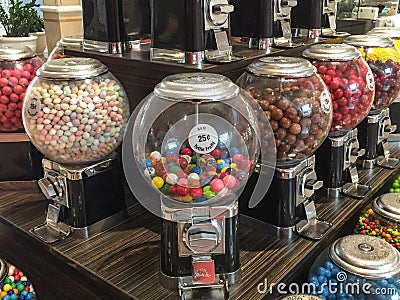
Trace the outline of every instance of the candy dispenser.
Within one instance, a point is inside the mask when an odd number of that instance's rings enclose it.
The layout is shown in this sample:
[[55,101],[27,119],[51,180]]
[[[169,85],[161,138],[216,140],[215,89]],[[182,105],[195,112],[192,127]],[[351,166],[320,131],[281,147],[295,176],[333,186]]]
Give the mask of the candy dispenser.
[[274,22],[274,0],[254,0],[245,2],[238,0],[231,0],[231,3],[235,8],[231,15],[231,30],[232,36],[241,38],[239,40],[245,40],[248,44],[248,48],[263,49],[268,53],[272,48],[274,34],[273,30]]
[[23,120],[26,131],[33,144],[45,157],[42,162],[45,175],[39,182],[39,186],[49,202],[45,224],[33,228],[33,233],[46,242],[52,242],[71,234],[78,237],[86,237],[119,221],[126,215],[121,164],[115,151],[121,143],[129,113],[128,99],[123,88],[115,77],[108,71],[107,67],[95,59],[83,58],[65,58],[46,62],[37,72],[38,76],[32,83],[25,96],[23,108]]
[[395,126],[391,125],[388,106],[397,99],[400,93],[400,52],[394,45],[394,41],[387,37],[370,35],[355,35],[345,38],[344,43],[352,45],[359,49],[363,57],[369,65],[373,73],[375,84],[375,96],[372,108],[366,119],[358,126],[358,135],[361,147],[366,149],[366,153],[363,157],[362,163],[364,168],[372,168],[375,164],[382,167],[391,168],[395,168],[399,163],[399,159],[390,157],[390,153],[387,139],[390,133],[396,130]]
[[309,276],[309,282],[310,286],[313,290],[312,294],[318,295],[326,299],[369,299],[373,300],[382,299],[398,299],[400,292],[400,253],[384,241],[372,236],[356,235],[350,235],[338,239],[329,247],[324,250],[317,258],[310,269]]
[[[299,234],[309,238],[320,239],[332,225],[327,222],[318,220],[312,196],[316,190],[322,186],[322,182],[318,180],[314,169],[315,165],[315,158],[313,154],[327,137],[332,119],[332,107],[329,92],[313,66],[306,60],[301,58],[281,57],[268,57],[259,60],[249,65],[243,75],[238,79],[237,84],[246,90],[260,105],[268,119],[274,135],[277,149],[276,168],[271,187],[258,206],[253,208],[248,205],[248,201],[240,201],[240,207],[241,213],[270,224],[275,230],[292,232],[294,228]],[[261,156],[261,165],[267,163]],[[267,146],[268,142],[261,145]]]
[[[0,160],[0,181],[9,183],[12,182],[15,187],[20,188],[24,186],[30,188],[34,187],[33,180],[39,179],[42,174],[40,168],[40,164],[41,156],[31,144],[27,135],[23,132],[22,115],[22,105],[25,93],[28,86],[35,76],[37,70],[43,63],[29,47],[0,47],[0,114],[0,145],[2,150],[2,154]],[[11,185],[6,188],[12,188]]]
[[374,199],[371,204],[366,210],[365,213],[360,216],[355,229],[355,233],[374,236],[386,241],[400,251],[400,193],[387,193],[389,194],[384,194]]
[[[311,61],[329,89],[333,108],[333,118],[328,138],[316,153],[316,168],[318,177],[322,179],[329,196],[338,197],[340,192],[358,198],[363,198],[370,189],[369,186],[359,184],[356,163],[357,158],[365,154],[365,149],[360,149],[357,137],[357,125],[369,114],[374,97],[375,89],[373,75],[367,63],[362,59],[359,51],[354,46],[343,44],[320,44],[311,46],[303,52],[303,56]],[[325,159],[328,159],[328,167]]]
[[81,51],[82,49],[83,37],[81,36],[66,36],[68,37],[63,37],[61,40],[57,42],[56,46],[49,55],[48,57],[48,61],[50,60],[64,58],[66,58],[71,57],[65,54],[65,50],[72,50]]
[[321,35],[321,31],[322,25],[321,26],[323,11],[323,0],[303,0],[298,2],[297,6],[293,7],[292,12],[292,28],[299,30],[303,29],[307,31],[307,37],[315,39]]
[[[161,282],[166,288],[178,289],[182,299],[201,297],[205,299],[228,297],[228,287],[238,282],[240,278],[238,223],[238,197],[242,191],[259,153],[258,139],[259,135],[257,117],[265,116],[253,102],[254,108],[249,104],[253,100],[227,78],[221,75],[204,73],[183,73],[169,76],[159,83],[151,94],[141,102],[132,115],[124,141],[132,139],[132,144],[125,143],[123,148],[124,168],[130,188],[139,202],[151,212],[162,218],[161,249]],[[265,150],[271,150],[272,145]]]
[[342,0],[324,0],[323,2],[323,6],[322,27],[323,27],[321,36],[329,38],[344,37],[349,35],[349,33],[345,32],[339,32],[336,30],[337,28],[336,24],[338,5],[341,1]]
[[292,48],[300,46],[301,44],[293,43],[292,39],[291,22],[291,12],[293,8],[298,4],[296,0],[290,0],[286,1],[282,0],[272,0],[274,3],[274,46],[282,48]]

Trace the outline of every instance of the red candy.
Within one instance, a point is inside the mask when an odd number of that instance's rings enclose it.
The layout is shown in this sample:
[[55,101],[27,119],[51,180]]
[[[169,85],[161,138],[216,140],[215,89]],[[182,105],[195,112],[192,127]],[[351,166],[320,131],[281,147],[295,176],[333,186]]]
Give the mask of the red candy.
[[35,76],[37,70],[42,64],[38,57],[26,60],[21,60],[16,63],[12,61],[6,61],[0,62],[0,113],[2,113],[0,120],[0,131],[18,131],[23,129],[21,109],[26,90],[30,82]]
[[[320,76],[328,86],[331,95],[333,112],[333,118],[331,131],[340,130],[350,130],[359,124],[366,116],[370,110],[373,99],[373,91],[368,88],[366,83],[367,79],[368,68],[362,59],[355,59],[350,61],[336,62],[332,62],[314,61],[313,63],[316,67]],[[330,70],[323,72],[328,65]],[[357,100],[362,98],[362,101]]]
[[191,188],[190,191],[190,196],[195,199],[197,199],[201,197],[203,193],[203,191],[201,187],[194,187],[196,188]]
[[189,148],[183,148],[180,152],[182,155],[186,155],[191,156],[192,154],[192,150]]
[[213,192],[219,193],[224,187],[225,186],[223,181],[220,179],[213,179],[210,183],[210,187]]

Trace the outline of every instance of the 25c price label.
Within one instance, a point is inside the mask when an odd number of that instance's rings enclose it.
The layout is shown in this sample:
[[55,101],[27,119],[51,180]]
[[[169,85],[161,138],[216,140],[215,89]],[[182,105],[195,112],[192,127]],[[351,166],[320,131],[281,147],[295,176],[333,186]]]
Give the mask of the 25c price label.
[[193,150],[200,154],[205,154],[210,152],[215,149],[218,144],[218,135],[215,129],[211,126],[207,124],[199,124],[194,126],[191,130],[189,134],[188,141],[189,139],[189,144]]

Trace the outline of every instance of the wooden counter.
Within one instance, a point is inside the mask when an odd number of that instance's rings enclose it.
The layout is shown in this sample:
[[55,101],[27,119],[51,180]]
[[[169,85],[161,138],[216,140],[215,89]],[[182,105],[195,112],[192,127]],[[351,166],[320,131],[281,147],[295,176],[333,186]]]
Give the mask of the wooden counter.
[[[133,198],[127,191],[127,201],[129,208],[129,218],[123,223],[109,230],[87,239],[79,240],[68,238],[50,245],[45,244],[34,237],[28,230],[44,222],[46,202],[40,193],[22,191],[4,192],[0,193],[0,256],[14,264],[28,275],[35,287],[40,299],[139,299],[143,300],[168,299],[177,299],[177,293],[165,289],[160,286],[158,278],[159,264],[160,219],[145,211]],[[261,230],[262,226],[247,226],[242,224],[240,228],[241,261],[242,265],[242,281],[232,293],[232,299],[253,299],[272,298],[269,294],[264,295],[257,292],[257,286],[266,279],[271,283],[300,281],[304,280],[309,267],[315,257],[338,236],[350,233],[358,214],[372,198],[374,194],[387,191],[387,185],[382,189],[383,184],[389,185],[400,170],[376,169],[360,171],[361,182],[369,184],[374,188],[364,200],[357,200],[345,198],[332,202],[321,196],[317,196],[317,212],[319,217],[333,223],[333,229],[319,242],[307,240],[296,236],[291,239],[280,239],[273,235]],[[398,142],[391,144],[393,157],[400,157],[400,148]]]

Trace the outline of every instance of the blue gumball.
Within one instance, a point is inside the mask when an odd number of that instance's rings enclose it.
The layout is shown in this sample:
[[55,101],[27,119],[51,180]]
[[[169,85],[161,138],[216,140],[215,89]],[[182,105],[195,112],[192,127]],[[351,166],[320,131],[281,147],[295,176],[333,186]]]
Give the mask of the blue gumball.
[[141,164],[143,168],[145,168],[152,167],[152,163],[151,159],[144,159],[143,161],[142,159],[142,164]]
[[196,166],[190,170],[192,171],[190,172],[194,173],[199,174],[197,175],[201,174],[202,171],[200,167],[198,166]]
[[17,295],[14,294],[10,296],[10,300],[16,300],[17,299]]
[[326,269],[322,267],[318,267],[317,272],[318,276],[325,276],[325,273]]
[[325,264],[325,268],[329,270],[332,270],[334,267],[333,263],[332,263],[329,261],[328,260]]
[[19,298],[19,300],[24,300],[27,298],[23,295],[20,295]]
[[202,196],[203,197],[200,197],[196,199],[193,200],[193,203],[199,203],[203,202],[207,200],[206,198]]
[[233,146],[230,150],[231,156],[236,155],[234,154],[239,154],[240,152],[240,150],[238,148],[234,147]]
[[26,300],[30,300],[33,299],[34,294],[31,292],[30,291],[26,297]]
[[331,271],[326,269],[325,272],[324,276],[328,277],[326,278],[331,278],[332,274],[331,276]]
[[21,295],[25,296],[24,297],[29,293],[25,290],[24,289],[21,293]]

